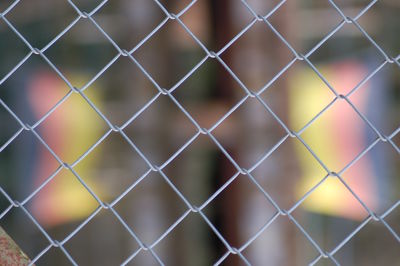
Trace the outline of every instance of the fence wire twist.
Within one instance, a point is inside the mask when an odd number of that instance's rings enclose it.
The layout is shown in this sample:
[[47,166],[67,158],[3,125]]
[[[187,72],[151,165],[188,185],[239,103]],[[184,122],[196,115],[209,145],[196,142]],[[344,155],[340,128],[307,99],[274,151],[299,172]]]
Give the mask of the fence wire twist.
[[[162,240],[191,213],[197,213],[221,241],[226,248],[226,253],[216,261],[214,265],[220,265],[231,254],[238,255],[247,266],[251,264],[242,252],[255,240],[280,216],[287,216],[318,252],[318,256],[309,263],[314,266],[321,258],[329,258],[334,264],[340,265],[334,256],[347,242],[372,220],[379,221],[400,243],[400,237],[384,219],[400,205],[400,199],[382,214],[374,213],[342,178],[343,173],[380,142],[388,142],[399,155],[400,149],[392,140],[400,131],[400,126],[389,135],[383,135],[352,102],[349,97],[372,78],[387,64],[394,64],[400,67],[400,55],[391,58],[384,50],[362,27],[357,21],[378,1],[372,1],[354,17],[347,17],[333,0],[328,0],[330,5],[334,8],[341,18],[340,22],[312,48],[305,54],[298,53],[276,28],[267,20],[288,0],[282,0],[267,14],[260,15],[246,0],[240,0],[243,5],[254,18],[246,26],[218,51],[210,51],[201,41],[185,24],[180,18],[198,1],[193,0],[177,14],[171,13],[159,0],[154,0],[166,17],[143,39],[130,50],[122,49],[96,21],[93,17],[109,0],[104,0],[90,12],[81,11],[72,0],[66,0],[76,12],[76,18],[49,43],[40,49],[31,45],[28,41],[7,18],[7,14],[22,0],[15,0],[4,12],[0,13],[0,18],[31,51],[9,72],[0,81],[0,86],[8,79],[32,56],[40,56],[64,82],[70,90],[44,115],[35,123],[31,125],[26,123],[0,98],[0,103],[21,127],[0,148],[0,153],[24,131],[30,132],[52,155],[59,163],[58,168],[34,191],[22,201],[16,201],[0,186],[0,192],[9,200],[9,206],[0,215],[1,220],[12,208],[20,208],[45,236],[49,243],[36,257],[32,258],[31,265],[52,248],[59,248],[73,265],[77,265],[74,259],[63,246],[103,209],[110,211],[138,244],[139,248],[121,263],[126,265],[141,252],[150,252],[160,265],[165,265],[153,248]],[[331,250],[323,250],[294,217],[292,213],[303,201],[329,178],[337,178],[366,211],[369,215],[350,234]],[[338,101],[345,101],[376,135],[375,140],[344,167],[338,171],[332,171],[317,155],[301,136],[308,127]],[[326,172],[325,176],[289,209],[282,209],[252,175],[253,171],[289,138],[297,138]],[[318,69],[308,58],[346,24],[353,24],[374,47],[382,57],[382,63],[370,73],[345,95],[339,94]],[[240,175],[244,175],[257,187],[276,210],[274,215],[250,238],[240,246],[234,247],[224,237],[203,211],[212,201]],[[153,171],[158,172],[186,206],[187,210],[153,243],[144,243],[136,234],[134,228],[130,228],[114,207],[124,197]],[[74,230],[62,240],[53,239],[27,209],[25,205],[51,181],[63,168],[69,170],[98,203],[98,207]],[[327,86],[335,98],[297,132],[290,129],[260,96],[265,91],[275,82],[297,61],[305,61],[309,66]],[[93,149],[104,141],[113,132],[120,134],[148,166],[147,170],[119,196],[109,203],[103,202],[74,169]],[[173,183],[163,169],[201,135],[206,135],[236,168],[236,173],[200,206],[193,205]],[[218,140],[213,135],[214,130],[249,98],[256,98],[285,131],[285,135],[255,163],[247,169],[240,166]],[[122,125],[113,125],[110,121],[85,94],[85,90],[121,57],[128,57],[142,72],[159,92]],[[64,162],[50,147],[35,129],[41,124],[74,93],[80,95],[85,101],[109,127],[106,133],[74,162],[70,164]],[[257,22],[261,22],[273,32],[292,53],[292,60],[285,66],[266,84],[257,91],[250,91],[220,56]],[[216,60],[245,92],[245,96],[216,122],[209,128],[202,128],[199,124],[172,94],[179,86],[208,60]],[[168,97],[197,129],[196,133],[166,161],[160,165],[153,164],[123,130],[161,97]],[[135,52],[169,21],[176,21],[204,51],[204,57],[171,88],[163,88],[135,58]],[[116,50],[115,56],[86,84],[80,88],[74,86],[45,54],[47,50],[76,25],[81,20],[89,20]]]

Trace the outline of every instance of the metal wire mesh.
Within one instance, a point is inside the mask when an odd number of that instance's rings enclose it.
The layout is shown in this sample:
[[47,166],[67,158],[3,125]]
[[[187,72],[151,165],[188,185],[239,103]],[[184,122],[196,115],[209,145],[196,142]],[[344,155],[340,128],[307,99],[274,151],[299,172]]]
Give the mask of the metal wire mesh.
[[[72,0],[67,0],[68,4],[76,11],[76,17],[72,22],[44,47],[39,48],[32,45],[6,16],[21,0],[16,0],[0,14],[1,19],[29,49],[29,53],[0,80],[0,85],[6,81],[31,57],[41,57],[69,88],[68,93],[62,98],[42,117],[35,124],[29,124],[24,121],[0,98],[0,103],[19,124],[19,130],[0,147],[0,153],[15,140],[24,131],[29,132],[49,151],[59,164],[57,170],[50,176],[34,191],[22,201],[15,200],[0,186],[0,190],[9,202],[9,207],[1,213],[0,219],[14,208],[20,208],[48,240],[48,246],[31,260],[32,265],[52,248],[59,248],[73,265],[78,265],[64,246],[73,237],[103,209],[112,213],[130,236],[138,243],[139,248],[123,261],[122,266],[127,264],[142,252],[149,252],[160,265],[164,265],[162,258],[153,249],[176,228],[191,212],[202,218],[226,248],[225,254],[216,261],[215,265],[221,265],[229,255],[237,255],[246,266],[251,264],[242,252],[253,242],[280,216],[285,216],[295,225],[317,251],[319,255],[309,263],[313,266],[325,257],[337,265],[341,264],[335,257],[336,253],[373,219],[382,224],[399,243],[400,237],[385,220],[400,204],[400,199],[383,213],[374,213],[371,209],[354,191],[342,177],[343,173],[364,156],[377,144],[383,142],[389,144],[399,155],[400,149],[392,140],[400,131],[400,127],[388,135],[383,134],[350,100],[350,96],[377,74],[386,65],[391,64],[399,66],[400,55],[392,58],[363,28],[358,21],[368,10],[373,8],[377,0],[369,2],[355,17],[348,17],[333,0],[329,0],[329,4],[334,8],[341,18],[340,22],[310,50],[304,54],[299,53],[268,20],[288,0],[282,0],[267,14],[261,14],[245,0],[241,0],[242,5],[253,17],[252,21],[239,32],[218,51],[212,51],[187,27],[181,18],[198,0],[193,0],[177,14],[172,13],[158,0],[154,1],[166,17],[134,47],[130,49],[121,48],[99,24],[93,16],[109,2],[104,0],[89,12],[81,11]],[[292,214],[312,193],[328,179],[338,179],[366,211],[369,215],[332,250],[325,250],[318,244],[295,218]],[[252,173],[255,169],[289,138],[294,138],[300,141],[313,157],[325,170],[326,174],[320,177],[320,181],[289,209],[282,209],[270,194],[261,186]],[[376,132],[375,140],[342,169],[330,169],[303,138],[302,133],[313,124],[316,120],[336,103],[341,101],[347,103],[369,128]],[[275,213],[260,230],[239,247],[231,245],[204,212],[205,208],[240,175],[247,177],[275,208]],[[96,210],[65,238],[59,240],[52,238],[29,211],[26,207],[27,203],[47,185],[62,169],[69,170],[98,203]],[[382,56],[381,64],[346,94],[340,94],[309,59],[316,51],[346,24],[353,24],[376,49],[376,53]],[[186,206],[186,210],[154,243],[145,243],[137,235],[135,228],[131,228],[116,210],[115,205],[152,172],[158,172]],[[265,91],[275,82],[297,61],[304,61],[320,78],[334,95],[334,99],[304,126],[298,131],[292,131],[260,96]],[[109,136],[113,132],[118,133],[143,160],[148,166],[147,171],[134,183],[125,189],[123,193],[111,202],[104,202],[100,198],[74,169],[78,164]],[[197,206],[193,205],[174,184],[164,170],[170,163],[201,135],[207,136],[235,167],[236,173],[201,205]],[[256,99],[274,117],[286,134],[269,150],[249,168],[243,168],[214,136],[214,132],[230,115],[250,98]],[[120,57],[127,57],[137,66],[158,91],[156,95],[121,125],[114,125],[87,96],[84,91],[108,70]],[[107,132],[75,161],[69,164],[55,153],[36,129],[73,94],[79,94],[108,126]],[[292,60],[285,66],[269,81],[257,91],[253,91],[247,87],[222,58],[222,54],[258,22],[263,22],[280,40],[282,45],[287,47],[292,53]],[[246,95],[214,124],[204,129],[172,93],[186,80],[196,72],[209,59],[218,62],[237,83]],[[166,161],[158,165],[154,164],[126,133],[124,130],[148,108],[160,98],[168,98],[190,121],[198,131]],[[115,49],[115,56],[86,84],[80,88],[75,86],[44,53],[81,20],[86,20],[93,24]],[[163,88],[139,62],[135,57],[135,52],[165,25],[169,21],[179,24],[191,37],[204,52],[204,57],[175,84],[169,88]]]

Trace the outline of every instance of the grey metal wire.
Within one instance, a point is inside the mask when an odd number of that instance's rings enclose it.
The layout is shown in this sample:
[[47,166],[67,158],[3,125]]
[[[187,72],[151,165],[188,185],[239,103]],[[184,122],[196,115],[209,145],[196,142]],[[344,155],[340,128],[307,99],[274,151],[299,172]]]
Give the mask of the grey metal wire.
[[[218,51],[211,51],[185,24],[180,18],[198,1],[193,0],[177,14],[172,13],[158,0],[154,1],[166,17],[134,47],[130,50],[122,49],[96,21],[93,16],[107,4],[108,0],[104,0],[89,13],[81,11],[72,0],[66,0],[76,13],[76,18],[52,40],[41,49],[34,47],[13,25],[6,16],[21,0],[16,0],[0,14],[0,18],[30,50],[25,57],[0,80],[0,85],[10,78],[30,57],[40,56],[66,84],[70,90],[51,109],[32,125],[26,123],[0,98],[0,104],[15,120],[20,127],[0,148],[0,153],[23,132],[28,131],[46,148],[59,163],[58,168],[34,191],[20,202],[16,201],[0,186],[0,192],[11,204],[0,214],[0,220],[13,208],[20,208],[48,240],[49,244],[32,259],[31,265],[52,248],[59,248],[73,265],[78,264],[63,246],[103,209],[111,212],[140,247],[121,263],[126,265],[141,252],[149,252],[161,266],[165,264],[154,250],[155,246],[169,234],[191,213],[198,213],[227,249],[225,254],[216,261],[214,265],[219,265],[231,254],[236,254],[247,265],[251,264],[242,252],[253,242],[280,216],[286,216],[300,231],[319,254],[309,265],[314,265],[322,258],[329,258],[334,264],[340,265],[334,256],[347,242],[372,220],[382,223],[400,244],[400,237],[384,219],[400,205],[400,199],[382,214],[375,214],[346,182],[342,177],[343,173],[361,158],[378,143],[387,142],[400,155],[400,149],[392,140],[400,131],[400,126],[389,135],[384,135],[351,101],[349,97],[379,72],[387,63],[399,66],[400,55],[393,57],[389,56],[379,44],[363,29],[358,20],[366,12],[373,7],[377,0],[372,1],[354,17],[347,17],[333,0],[328,0],[329,4],[334,8],[341,18],[340,22],[312,48],[304,54],[299,53],[268,20],[287,0],[281,0],[267,15],[261,15],[245,0],[240,1],[253,17],[249,23]],[[297,221],[292,214],[303,201],[327,180],[333,178],[338,179],[368,213],[367,218],[332,250],[324,250]],[[300,135],[319,117],[339,101],[345,101],[376,135],[375,140],[338,172],[332,172]],[[270,194],[266,192],[251,173],[289,138],[295,138],[299,140],[326,172],[319,182],[289,209],[282,209]],[[382,57],[382,63],[345,95],[339,94],[318,69],[308,58],[346,24],[353,24],[374,47]],[[202,210],[206,207],[240,175],[246,176],[260,191],[276,210],[274,215],[250,238],[239,247],[232,246],[223,236]],[[154,243],[144,243],[113,207],[152,172],[158,172],[186,206],[186,210]],[[69,170],[98,203],[98,207],[74,230],[62,240],[54,240],[24,206],[49,183],[62,169]],[[163,170],[167,165],[201,135],[206,135],[236,168],[236,173],[200,206],[193,205],[173,183]],[[120,134],[147,165],[148,169],[120,195],[110,203],[103,202],[73,168],[79,163],[109,136],[113,132]],[[260,96],[264,92],[275,82],[297,61],[304,61],[327,86],[335,98],[297,132],[291,130]],[[249,98],[255,98],[273,117],[286,133],[279,141],[248,169],[241,167],[214,136],[213,131]],[[108,126],[107,132],[77,159],[71,164],[65,163],[50,147],[35,129],[74,93],[79,94]],[[113,124],[85,94],[85,90],[121,57],[128,57],[155,87],[158,93],[124,123],[119,126]],[[291,51],[293,58],[275,76],[257,91],[250,90],[223,60],[220,56],[257,22],[263,22],[281,41]],[[208,128],[203,128],[172,94],[175,90],[208,60],[214,60],[221,64],[245,93],[244,97],[238,102],[213,125]],[[160,97],[168,97],[191,122],[198,131],[169,158],[160,165],[155,165],[126,134],[124,130]],[[134,56],[136,51],[168,22],[174,20],[183,28],[205,53],[203,58],[171,88],[162,88]],[[93,24],[115,49],[115,56],[86,84],[80,88],[75,87],[44,53],[81,20],[86,20]]]

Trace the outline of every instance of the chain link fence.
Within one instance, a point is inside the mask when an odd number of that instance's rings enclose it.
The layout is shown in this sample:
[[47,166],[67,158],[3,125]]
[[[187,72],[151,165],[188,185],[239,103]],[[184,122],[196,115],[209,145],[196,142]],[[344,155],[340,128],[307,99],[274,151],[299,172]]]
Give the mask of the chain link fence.
[[[29,51],[1,78],[0,85],[5,84],[32,58],[40,58],[67,87],[66,93],[44,111],[39,119],[31,123],[26,121],[6,100],[0,99],[1,107],[18,123],[18,128],[0,146],[0,152],[4,152],[24,134],[28,134],[57,161],[57,168],[22,199],[11,194],[2,184],[0,190],[8,204],[1,213],[0,218],[4,220],[10,212],[16,209],[22,210],[24,217],[29,219],[47,240],[46,246],[34,255],[30,254],[32,264],[40,264],[40,259],[55,249],[61,251],[72,265],[79,265],[74,256],[66,247],[70,241],[94,219],[106,212],[114,218],[113,222],[122,225],[124,233],[137,243],[137,248],[122,259],[121,266],[136,262],[135,258],[145,253],[152,256],[154,264],[167,265],[168,253],[161,256],[156,248],[193,214],[207,225],[216,241],[221,242],[223,251],[213,263],[220,266],[232,257],[236,257],[239,264],[251,265],[255,263],[244,253],[263,233],[282,218],[287,219],[312,247],[317,255],[307,263],[314,266],[327,260],[338,266],[342,263],[335,255],[362,230],[374,221],[381,224],[396,241],[397,249],[400,239],[395,227],[385,220],[400,206],[399,198],[379,214],[360,196],[343,175],[379,144],[385,144],[398,156],[400,149],[395,140],[400,131],[400,127],[386,134],[353,103],[351,96],[356,93],[385,67],[389,65],[400,67],[400,55],[392,56],[358,22],[368,12],[372,12],[378,1],[369,1],[353,16],[347,16],[345,11],[332,0],[325,1],[339,19],[338,23],[311,48],[303,53],[298,51],[281,28],[273,25],[269,20],[292,1],[285,0],[275,3],[266,14],[250,1],[241,0],[237,6],[251,18],[248,24],[228,38],[217,50],[210,49],[197,32],[189,27],[183,18],[200,0],[195,0],[181,4],[179,12],[172,12],[166,2],[153,0],[164,18],[143,36],[133,48],[121,46],[94,16],[109,4],[107,0],[98,3],[89,10],[83,9],[73,0],[64,0],[74,12],[72,22],[47,43],[39,47],[25,38],[26,33],[18,29],[7,16],[25,1],[17,0],[7,5],[0,14],[1,20],[6,27]],[[362,221],[331,248],[327,250],[293,214],[313,193],[333,179],[337,180],[366,213]],[[374,140],[364,148],[342,168],[331,168],[302,135],[307,130],[339,102],[345,103],[374,134]],[[317,177],[315,184],[289,207],[283,207],[276,198],[254,175],[254,171],[290,139],[298,140],[323,170],[325,175]],[[310,58],[346,25],[353,25],[359,30],[358,34],[372,46],[375,54],[379,56],[381,63],[345,93],[337,89]],[[293,130],[291,126],[262,95],[284,76],[297,62],[302,62],[319,77],[333,97],[327,105],[321,109],[298,130]],[[68,172],[91,196],[96,202],[96,208],[60,239],[50,234],[28,206],[34,198],[59,176],[60,172]],[[263,195],[273,208],[273,215],[240,244],[232,243],[221,228],[205,210],[239,178],[244,178]],[[136,228],[131,225],[117,208],[118,204],[155,173],[162,177],[155,182],[165,183],[184,207],[182,212],[151,242],[143,240]],[[117,135],[123,141],[123,146],[128,147],[145,163],[144,171],[134,182],[128,185],[111,200],[105,200],[76,168],[100,146],[110,138]],[[137,68],[156,92],[135,112],[116,125],[102,107],[102,103],[88,96],[87,90],[122,58],[128,59],[130,64]],[[193,202],[176,182],[166,169],[195,142],[201,138],[207,139],[226,161],[233,173],[221,183],[215,191],[199,204]],[[106,128],[105,132],[76,158],[68,163],[49,142],[49,135],[43,136],[39,128],[72,97],[77,97],[101,119]],[[232,67],[232,60],[223,57],[236,42],[256,25],[266,27],[278,41],[278,45],[290,59],[260,88],[253,89],[246,85]],[[114,48],[112,57],[98,72],[80,85],[67,76],[47,53],[82,21],[89,24]],[[265,116],[270,116],[283,135],[246,168],[221,139],[230,134],[215,133],[235,112],[250,101],[255,101],[263,107]],[[166,159],[151,157],[127,132],[129,127],[149,109],[161,101],[168,101],[195,128],[194,133]],[[241,91],[239,99],[234,105],[219,113],[217,120],[205,128],[202,116],[195,116],[174,93],[208,62],[216,63]],[[137,58],[136,53],[171,22],[186,34],[201,52],[200,59],[170,86],[163,86],[151,71]],[[164,121],[161,129],[178,135],[186,129],[174,121]],[[105,225],[94,234],[101,235],[109,225]],[[228,19],[218,12],[219,21]],[[162,117],[164,113],[159,111],[156,116]],[[283,166],[278,172],[286,173]],[[160,72],[169,72],[164,67]],[[8,52],[14,47],[6,47]],[[163,219],[162,215],[153,219]],[[62,134],[54,130],[53,134]],[[147,193],[154,193],[150,188]],[[163,43],[159,43],[160,51]],[[232,142],[240,142],[239,138]],[[229,204],[220,208],[228,208]],[[149,134],[150,142],[153,135]],[[378,183],[381,178],[378,173]],[[195,232],[185,232],[189,235]]]

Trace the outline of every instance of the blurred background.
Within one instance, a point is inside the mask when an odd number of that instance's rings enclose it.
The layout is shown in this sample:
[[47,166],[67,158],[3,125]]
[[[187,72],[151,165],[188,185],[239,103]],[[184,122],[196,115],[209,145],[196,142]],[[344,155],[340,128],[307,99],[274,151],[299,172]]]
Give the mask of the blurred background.
[[[274,218],[277,210],[250,178],[237,173],[237,169],[210,137],[200,134],[192,141],[198,130],[168,96],[160,95],[158,89],[129,57],[117,57],[118,51],[89,19],[81,19],[43,53],[76,88],[84,88],[87,96],[113,125],[121,126],[130,121],[124,132],[153,164],[160,166],[168,161],[163,171],[193,206],[200,206],[212,197],[203,212],[231,246],[240,247],[260,231],[268,221],[273,221],[242,253],[253,265],[307,265],[320,253],[287,215]],[[262,92],[260,96],[289,129],[301,133],[302,138],[331,171],[342,172],[342,177],[358,196],[374,212],[381,215],[400,200],[399,133],[392,138],[393,143],[378,141],[376,132],[344,101],[337,101],[311,124],[307,125],[318,113],[335,99],[335,95],[306,61],[295,60],[292,52],[272,30],[277,30],[299,54],[306,54],[342,22],[342,17],[328,1],[285,1],[268,19],[273,29],[262,21],[253,22],[254,16],[241,1],[219,0],[198,0],[179,18],[210,51],[219,51],[252,22],[252,26],[219,56],[248,89]],[[115,205],[115,210],[144,243],[150,245],[159,239],[187,210],[186,205],[158,172],[148,172],[148,165],[121,134],[109,131],[108,125],[79,94],[71,94],[69,88],[43,58],[32,54],[11,76],[7,75],[31,51],[4,20],[0,20],[0,98],[25,123],[32,125],[41,121],[35,130],[63,161],[73,165],[75,171],[104,202],[111,202],[127,190],[127,194]],[[91,17],[122,48],[128,50],[138,47],[132,55],[162,89],[176,87],[172,94],[201,126],[209,129],[245,97],[247,93],[218,60],[209,58],[197,68],[207,54],[177,20],[169,20],[141,45],[142,40],[167,17],[154,0],[117,0],[108,2]],[[60,168],[60,164],[32,132],[24,131],[13,138],[21,127],[5,108],[0,106],[0,186],[13,199],[22,202],[51,177],[50,182],[26,202],[26,208],[53,239],[63,240],[98,207],[98,203],[70,171]],[[256,98],[248,98],[213,130],[213,135],[240,167],[250,169],[253,177],[282,209],[289,210],[311,189],[327,175],[325,170],[298,139],[287,137],[287,132]],[[397,65],[387,63],[379,51],[354,24],[345,24],[308,58],[336,91],[346,95],[355,106],[383,135],[388,136],[397,130],[400,123],[400,73]],[[368,213],[338,179],[329,178],[315,189],[291,214],[323,250],[332,251],[368,217]],[[79,265],[119,265],[141,247],[110,211],[102,210],[63,246]],[[190,213],[153,248],[166,265],[208,265],[217,262],[228,250],[199,214]],[[68,1],[22,0],[5,17],[33,47],[43,48],[79,16]],[[382,223],[371,220],[334,255],[342,265],[398,265],[400,244]],[[376,2],[357,22],[392,57],[400,55],[400,2],[393,0]],[[48,241],[21,208],[9,208],[10,202],[1,195],[1,225],[32,259],[48,246]],[[60,249],[52,248],[37,260],[36,265],[71,265]],[[336,1],[345,16],[355,17],[368,5],[370,0]],[[257,14],[266,15],[278,5],[279,1],[247,0]],[[158,265],[151,253],[140,251],[128,265]],[[160,1],[170,13],[179,14],[191,1]],[[395,232],[400,233],[400,211],[397,207],[385,219]],[[74,0],[80,10],[89,12],[101,4],[99,0]],[[229,254],[222,265],[243,265],[239,256]],[[0,11],[4,12],[13,1],[0,1]],[[46,119],[40,121],[64,96],[64,100]],[[316,265],[333,265],[332,261],[322,258]],[[189,145],[177,156],[169,160],[189,140]],[[367,149],[367,153],[352,164],[352,160]],[[81,156],[94,145],[94,149],[80,160]],[[221,193],[213,194],[228,182]],[[361,82],[372,73],[367,82]]]

